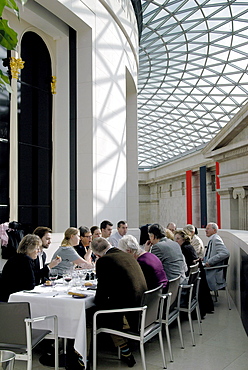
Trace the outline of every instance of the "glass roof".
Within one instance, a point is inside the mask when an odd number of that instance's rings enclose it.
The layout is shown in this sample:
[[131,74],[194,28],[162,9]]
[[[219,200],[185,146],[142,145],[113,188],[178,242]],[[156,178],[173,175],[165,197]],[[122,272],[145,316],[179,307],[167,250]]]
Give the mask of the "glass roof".
[[143,29],[140,44],[140,61],[138,91],[139,168],[152,168],[199,149],[206,145],[219,131],[239,110],[248,100],[248,1],[240,0],[219,1],[213,0],[141,0],[143,11]]

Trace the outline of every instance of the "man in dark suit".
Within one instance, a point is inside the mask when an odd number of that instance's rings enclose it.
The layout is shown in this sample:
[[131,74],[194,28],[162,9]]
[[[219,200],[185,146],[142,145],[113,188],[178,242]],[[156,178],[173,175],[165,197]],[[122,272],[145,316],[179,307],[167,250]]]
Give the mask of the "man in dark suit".
[[[224,264],[224,261],[230,256],[230,252],[229,252],[220,236],[217,234],[218,228],[218,224],[211,222],[206,225],[206,236],[210,238],[207,250],[204,258],[205,266],[210,267]],[[224,278],[222,269],[218,269],[208,270],[206,268],[206,276],[207,280],[210,290],[215,291],[222,288],[226,286],[226,282]]]
[[49,279],[49,273],[50,269],[56,266],[61,262],[61,258],[57,258],[52,261],[48,264],[46,264],[46,254],[44,250],[44,249],[48,249],[51,243],[51,235],[52,231],[50,228],[41,226],[35,229],[33,233],[34,234],[40,237],[42,244],[40,248],[40,252],[36,260],[34,260],[35,268],[35,275],[36,285],[43,283],[47,280]]
[[[117,248],[111,246],[107,240],[103,238],[97,238],[92,241],[91,248],[96,256],[99,257],[96,263],[96,273],[98,280],[97,290],[95,298],[96,310],[103,309],[109,309],[131,307],[135,307],[140,306],[143,293],[147,290],[147,287],[144,275],[137,261],[130,255]],[[115,346],[120,346],[122,358],[130,367],[134,366],[135,361],[129,349],[126,338],[112,336]],[[108,327],[116,329],[123,329],[123,315],[119,314],[110,315],[109,319],[104,315],[104,326],[107,322]],[[137,331],[138,317],[136,313],[127,313],[125,316],[131,329]]]

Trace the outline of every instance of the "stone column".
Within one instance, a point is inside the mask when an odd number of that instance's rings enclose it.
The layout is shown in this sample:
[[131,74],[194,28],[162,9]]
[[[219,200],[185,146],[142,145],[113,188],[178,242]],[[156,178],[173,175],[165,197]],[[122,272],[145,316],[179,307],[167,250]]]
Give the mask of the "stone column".
[[238,214],[238,210],[236,206],[235,208],[235,201],[233,198],[233,188],[228,188],[224,189],[221,189],[217,190],[220,196],[221,204],[221,222],[222,226],[221,227],[225,229],[232,229],[230,228],[236,229],[238,228],[238,224],[237,220]]
[[234,188],[233,193],[233,197],[234,199],[238,199],[238,213],[239,229],[242,230],[248,230],[248,226],[247,207],[248,187],[237,187],[239,188]]

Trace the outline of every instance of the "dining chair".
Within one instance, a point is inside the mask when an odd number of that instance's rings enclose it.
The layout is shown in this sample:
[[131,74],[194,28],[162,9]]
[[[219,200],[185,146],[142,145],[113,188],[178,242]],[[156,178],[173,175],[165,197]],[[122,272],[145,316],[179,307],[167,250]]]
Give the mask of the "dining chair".
[[43,321],[47,319],[53,319],[53,326],[54,324],[53,336],[55,343],[55,370],[58,370],[58,323],[56,315],[38,317],[36,318],[31,318],[30,311],[30,304],[27,302],[1,302],[0,305],[0,350],[9,350],[16,353],[16,360],[22,360],[27,361],[27,370],[32,370],[32,351],[35,346],[51,333],[51,330],[35,329],[32,328],[32,323]]
[[[140,342],[140,350],[143,370],[146,370],[146,364],[144,346],[144,344],[158,333],[163,364],[163,368],[166,369],[166,365],[162,334],[162,318],[164,301],[167,297],[162,296],[162,285],[150,291],[144,292],[142,299],[141,306],[133,308],[114,309],[106,310],[100,310],[95,313],[93,319],[93,370],[96,370],[97,366],[97,335],[102,332],[117,335]],[[126,330],[118,330],[102,327],[97,328],[97,319],[99,315],[110,315],[114,313],[123,313],[124,316],[127,313],[135,312],[139,312],[139,327],[137,332],[133,332]]]
[[162,296],[167,296],[167,300],[163,316],[162,323],[165,325],[167,341],[170,359],[171,362],[173,362],[173,357],[170,338],[169,325],[176,320],[178,325],[179,335],[181,343],[181,348],[184,349],[184,344],[182,334],[180,318],[180,311],[179,311],[181,296],[181,291],[179,288],[181,275],[177,276],[179,277],[169,280],[168,285],[168,291],[169,292]]
[[188,284],[181,284],[179,289],[181,290],[181,297],[182,297],[179,308],[179,312],[187,312],[188,316],[192,340],[192,345],[195,346],[195,341],[193,325],[192,317],[191,315],[194,310],[196,311],[199,329],[199,334],[202,335],[202,331],[201,320],[199,305],[198,299],[199,289],[200,280],[201,280],[200,276],[200,272],[198,264],[190,266],[189,271]]
[[[227,271],[229,266],[228,261],[229,261],[229,257],[224,260],[224,264],[223,265],[219,265],[208,267],[204,267],[205,270],[214,270],[218,269],[219,270],[223,270],[223,277],[225,281],[226,281]],[[221,290],[225,290],[226,294],[226,297],[228,305],[229,310],[231,310],[231,305],[230,301],[228,288],[227,284],[227,282],[225,287],[220,289]],[[215,292],[214,290],[215,302],[217,302],[218,292],[218,290],[216,290]]]

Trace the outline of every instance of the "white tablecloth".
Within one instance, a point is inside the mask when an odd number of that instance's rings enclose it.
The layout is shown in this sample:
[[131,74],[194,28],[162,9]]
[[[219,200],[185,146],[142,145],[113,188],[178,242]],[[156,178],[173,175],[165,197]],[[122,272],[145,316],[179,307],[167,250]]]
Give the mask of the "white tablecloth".
[[[29,292],[18,292],[10,295],[9,302],[29,302],[31,307],[31,317],[37,317],[45,315],[57,315],[58,319],[58,337],[75,339],[74,349],[82,355],[85,361],[87,352],[86,328],[85,311],[88,308],[94,305],[94,298],[95,292],[87,290],[82,292],[88,295],[87,298],[74,298],[70,295],[67,294],[68,287],[59,284],[54,287],[50,287],[38,286],[33,290]],[[47,320],[35,324],[34,328],[53,329],[53,324],[52,320]]]

